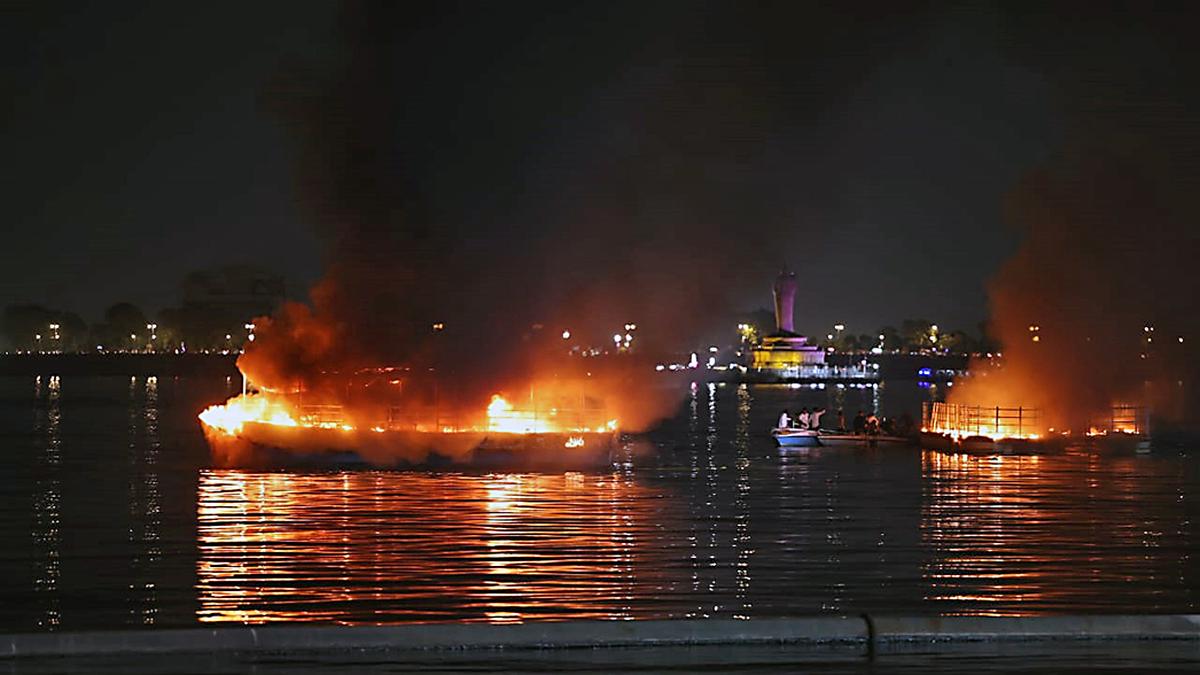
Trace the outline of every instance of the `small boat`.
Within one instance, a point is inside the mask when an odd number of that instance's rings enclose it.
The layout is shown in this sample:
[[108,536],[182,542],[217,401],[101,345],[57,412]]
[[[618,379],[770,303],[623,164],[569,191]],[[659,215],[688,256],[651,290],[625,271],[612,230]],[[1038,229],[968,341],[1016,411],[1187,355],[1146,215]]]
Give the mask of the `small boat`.
[[819,439],[819,432],[812,430],[785,428],[777,428],[772,430],[772,434],[777,444],[782,447],[819,447],[822,445]]
[[857,434],[834,431],[827,432],[822,430],[818,437],[821,444],[827,446],[842,446],[865,447],[892,446],[907,446],[917,444],[913,438],[879,434]]

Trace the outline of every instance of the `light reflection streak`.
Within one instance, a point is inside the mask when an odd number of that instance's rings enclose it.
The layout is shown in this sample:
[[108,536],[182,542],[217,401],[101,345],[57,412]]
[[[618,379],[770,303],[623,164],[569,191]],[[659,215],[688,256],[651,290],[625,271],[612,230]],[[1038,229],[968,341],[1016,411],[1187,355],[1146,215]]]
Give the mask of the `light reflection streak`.
[[143,400],[138,405],[136,379],[130,380],[129,447],[130,458],[129,507],[131,524],[128,531],[128,540],[135,552],[132,562],[133,580],[129,587],[130,619],[134,624],[153,625],[157,618],[159,601],[156,581],[162,564],[161,533],[162,505],[158,468],[161,445],[159,429],[159,398],[158,377],[150,376],[145,379]]
[[737,619],[749,619],[754,605],[749,599],[751,584],[750,557],[753,553],[750,531],[750,510],[749,501],[751,489],[749,448],[750,444],[750,413],[752,406],[752,398],[748,386],[743,383],[737,387],[737,420],[734,440],[736,479],[734,506],[735,514],[735,531],[733,543],[735,554],[735,596],[739,607],[732,616]]
[[576,618],[635,619],[630,603],[642,584],[654,584],[659,573],[635,560],[641,531],[647,529],[655,495],[622,475],[542,474],[446,475],[380,472],[347,472],[339,474],[256,473],[234,470],[202,470],[198,490],[199,557],[197,567],[198,620],[209,622],[321,621],[343,623],[442,620],[505,622]]
[[[712,604],[712,598],[718,598],[719,553],[718,532],[720,518],[717,492],[718,476],[716,457],[718,436],[717,409],[717,384],[706,383],[706,414],[704,423],[703,445],[698,448],[703,454],[703,458],[693,454],[692,479],[703,478],[703,495],[694,495],[690,509],[688,542],[691,549],[689,561],[691,566],[691,591],[698,604],[684,616],[695,618],[707,618],[723,610],[719,603]],[[695,386],[693,389],[694,438],[699,436],[700,418]],[[701,503],[696,503],[696,497],[700,497]],[[692,447],[697,448],[700,443],[694,443]]]
[[922,571],[930,589],[926,598],[948,614],[993,615],[1023,615],[1061,611],[1106,611],[1123,603],[1152,612],[1153,606],[1139,589],[1147,580],[1176,575],[1184,592],[1183,575],[1172,568],[1187,566],[1187,554],[1169,555],[1148,550],[1182,535],[1138,503],[1145,488],[1142,472],[1156,467],[1133,458],[1110,458],[1100,464],[1093,455],[981,456],[923,451],[922,467],[927,487],[921,525],[922,540],[933,556]]
[[62,494],[61,475],[62,468],[61,443],[61,381],[58,375],[48,377],[44,419],[41,412],[42,377],[36,377],[34,392],[39,411],[35,419],[35,434],[40,437],[44,434],[39,464],[41,468],[35,481],[32,534],[35,553],[34,589],[39,601],[37,625],[53,630],[61,624],[61,604],[59,587],[61,575],[61,548],[62,544],[61,525]]

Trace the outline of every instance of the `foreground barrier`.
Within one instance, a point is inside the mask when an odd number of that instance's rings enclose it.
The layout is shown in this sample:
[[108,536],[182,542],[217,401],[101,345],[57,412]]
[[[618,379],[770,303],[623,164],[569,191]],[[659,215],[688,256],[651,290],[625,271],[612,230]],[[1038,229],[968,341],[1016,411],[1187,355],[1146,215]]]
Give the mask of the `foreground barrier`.
[[1070,640],[1200,640],[1200,615],[1098,615],[1094,616],[996,617],[823,617],[745,620],[577,621],[500,625],[455,623],[357,627],[277,625],[256,627],[238,626],[212,628],[13,634],[0,636],[0,658],[128,654],[244,652],[314,652],[348,650],[393,650],[542,649],[737,644],[829,644],[860,645],[866,648],[901,642],[930,642]]

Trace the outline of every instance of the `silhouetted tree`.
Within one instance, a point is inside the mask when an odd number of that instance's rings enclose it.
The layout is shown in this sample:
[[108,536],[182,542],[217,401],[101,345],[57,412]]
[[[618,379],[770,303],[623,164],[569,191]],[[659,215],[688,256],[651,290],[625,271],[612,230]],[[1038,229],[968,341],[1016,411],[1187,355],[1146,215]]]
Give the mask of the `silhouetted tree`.
[[3,332],[6,340],[13,349],[21,350],[44,349],[41,345],[43,340],[47,340],[50,324],[55,322],[55,312],[42,306],[33,304],[8,305],[4,310],[3,323]]

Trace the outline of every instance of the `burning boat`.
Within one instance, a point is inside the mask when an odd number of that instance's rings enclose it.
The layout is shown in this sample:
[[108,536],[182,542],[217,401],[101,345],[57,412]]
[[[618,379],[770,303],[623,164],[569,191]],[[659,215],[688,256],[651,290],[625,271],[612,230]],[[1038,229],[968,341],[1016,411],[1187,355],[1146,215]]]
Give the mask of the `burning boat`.
[[[541,470],[574,470],[609,466],[619,438],[618,420],[609,418],[601,401],[584,395],[566,396],[562,386],[539,392],[532,389],[517,405],[500,393],[494,393],[484,409],[471,413],[442,409],[435,401],[431,407],[410,396],[373,396],[365,401],[346,396],[335,403],[310,391],[274,392],[250,389],[223,404],[209,407],[198,415],[218,459],[225,464],[330,463],[398,467],[454,467]],[[404,389],[402,379],[388,376],[385,381],[399,391]]]
[[922,406],[921,445],[929,449],[1006,454],[1036,454],[1058,450],[1065,446],[1059,439],[1046,435],[1042,429],[1041,412],[1039,408],[968,405],[940,402],[927,402]]
[[1008,454],[1043,454],[1062,450],[1069,446],[1095,451],[1128,451],[1147,452],[1150,448],[1147,413],[1145,407],[1126,404],[1114,404],[1102,420],[1089,420],[1083,432],[1044,427],[1040,409],[1023,407],[985,406],[932,402],[923,405],[921,437],[923,447],[939,450]]

